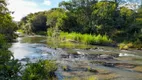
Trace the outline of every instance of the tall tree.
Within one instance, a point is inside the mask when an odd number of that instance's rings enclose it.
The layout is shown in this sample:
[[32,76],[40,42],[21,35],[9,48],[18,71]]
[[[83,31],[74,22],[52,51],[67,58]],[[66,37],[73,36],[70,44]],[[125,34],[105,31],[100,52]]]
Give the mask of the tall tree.
[[20,67],[20,62],[19,64],[18,60],[15,60],[12,53],[8,50],[9,46],[8,42],[6,41],[10,41],[12,40],[14,36],[13,33],[14,33],[16,24],[12,21],[12,17],[11,17],[9,12],[7,8],[6,7],[6,2],[5,0],[1,0],[0,3],[0,80],[20,80],[20,78],[18,74],[19,74],[21,68]]
[[1,34],[5,34],[6,38],[10,41],[13,39],[14,35],[14,31],[15,31],[17,26],[16,23],[17,22],[12,21],[12,16],[11,18],[10,13],[6,7],[6,5],[7,5],[5,0],[1,0],[0,3],[0,32]]
[[47,17],[46,14],[47,16],[46,12],[39,12],[32,14],[33,13],[26,15],[28,16],[23,17],[19,23],[18,27],[19,25],[19,29],[25,30],[23,31],[27,34],[37,33],[41,32],[45,32],[46,31],[48,26],[46,26]]
[[91,19],[92,21],[92,15],[91,17],[92,9],[92,5],[97,3],[97,0],[71,0],[68,2],[61,2],[59,6],[64,8],[76,17],[76,22],[81,26],[79,27],[83,33],[87,32],[91,32],[89,30],[89,26],[91,29],[92,24],[93,26]]

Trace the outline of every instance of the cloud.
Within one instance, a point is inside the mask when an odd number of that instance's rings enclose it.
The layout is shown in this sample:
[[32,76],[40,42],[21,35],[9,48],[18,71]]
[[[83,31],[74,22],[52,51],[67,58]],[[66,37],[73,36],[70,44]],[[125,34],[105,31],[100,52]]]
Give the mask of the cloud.
[[22,17],[23,17],[30,13],[34,13],[39,11],[43,11],[43,9],[41,9],[37,6],[39,5],[35,3],[36,2],[22,0],[10,0],[8,1],[9,5],[7,6],[10,11],[14,11],[14,14],[11,15],[13,16],[15,21],[20,21]]
[[51,5],[51,1],[49,0],[44,0],[43,4],[46,5],[50,6]]

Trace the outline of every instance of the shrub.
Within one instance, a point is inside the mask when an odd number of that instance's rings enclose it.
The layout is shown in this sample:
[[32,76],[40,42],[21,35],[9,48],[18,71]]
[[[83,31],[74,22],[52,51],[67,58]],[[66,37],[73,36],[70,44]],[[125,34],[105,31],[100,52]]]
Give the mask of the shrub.
[[137,39],[134,43],[134,47],[140,49],[142,48],[142,41],[139,39]]
[[5,36],[0,34],[0,80],[20,80],[21,77],[17,74],[20,73],[21,68],[21,64],[17,61],[19,60],[15,60],[11,52],[8,50],[9,46],[9,45],[6,41],[4,37]]
[[120,50],[121,49],[127,50],[129,48],[125,43],[121,43],[118,45]]
[[119,44],[118,47],[119,45],[119,49],[123,49],[126,50],[130,48],[134,48],[141,49],[142,47],[142,45],[140,41],[138,40],[133,43],[131,42],[127,43],[123,43],[125,42]]
[[54,72],[55,72],[57,68],[56,64],[52,61],[47,60],[43,61],[41,60],[36,63],[31,63],[27,64],[26,68],[23,73],[22,79],[25,80],[47,80],[45,79],[49,80],[53,80],[53,79],[55,76]]

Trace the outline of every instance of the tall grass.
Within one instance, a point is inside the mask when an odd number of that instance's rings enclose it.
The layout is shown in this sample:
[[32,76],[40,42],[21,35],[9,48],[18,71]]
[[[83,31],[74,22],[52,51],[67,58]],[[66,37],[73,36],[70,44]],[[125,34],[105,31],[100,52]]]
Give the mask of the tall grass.
[[72,33],[65,32],[61,32],[59,37],[61,41],[71,41],[83,43],[88,44],[94,45],[95,44],[109,44],[113,41],[106,35],[99,35],[101,34],[98,35],[84,34],[72,32]]

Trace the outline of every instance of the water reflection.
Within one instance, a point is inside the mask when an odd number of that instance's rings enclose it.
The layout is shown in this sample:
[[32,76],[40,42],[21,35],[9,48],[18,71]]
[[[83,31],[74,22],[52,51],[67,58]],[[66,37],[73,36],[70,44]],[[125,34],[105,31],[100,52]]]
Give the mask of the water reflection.
[[[50,59],[52,58],[50,57],[54,55],[52,53],[56,52],[52,49],[50,48],[49,48],[44,44],[38,43],[42,41],[40,40],[44,40],[47,38],[39,36],[37,38],[37,36],[35,37],[23,37],[19,38],[21,37],[17,38],[17,40],[18,42],[12,44],[11,48],[8,49],[13,53],[15,54],[13,54],[15,58],[20,60],[24,58],[36,59],[40,59],[40,58],[44,59],[45,57],[47,60],[47,55],[49,60]],[[47,54],[51,53],[49,57],[48,55]],[[38,38],[40,39],[37,39]]]

